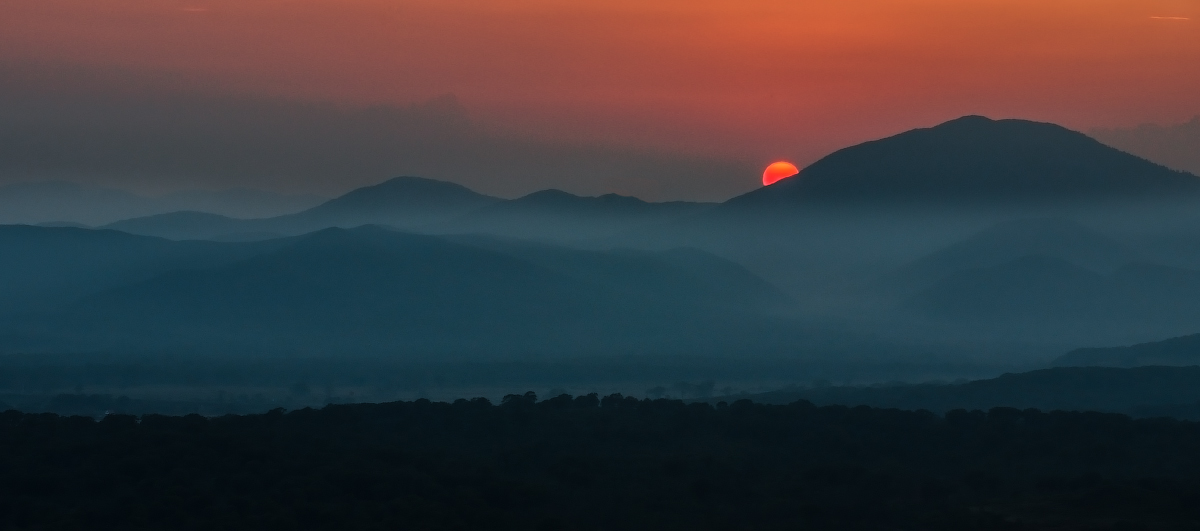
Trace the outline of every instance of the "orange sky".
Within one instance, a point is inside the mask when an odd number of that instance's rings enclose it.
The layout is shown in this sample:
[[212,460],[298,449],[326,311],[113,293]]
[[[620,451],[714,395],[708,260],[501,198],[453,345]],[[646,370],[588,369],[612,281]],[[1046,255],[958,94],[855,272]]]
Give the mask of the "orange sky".
[[0,62],[80,65],[176,73],[233,91],[358,104],[407,103],[453,92],[480,123],[533,135],[735,156],[752,161],[787,158],[803,164],[847,144],[967,114],[1051,120],[1077,129],[1185,121],[1200,112],[1200,0],[306,0],[0,0]]

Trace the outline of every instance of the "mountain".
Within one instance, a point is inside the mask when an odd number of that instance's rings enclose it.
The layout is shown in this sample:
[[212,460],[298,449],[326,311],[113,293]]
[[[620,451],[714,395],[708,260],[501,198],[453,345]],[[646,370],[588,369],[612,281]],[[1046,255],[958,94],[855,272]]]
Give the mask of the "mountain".
[[180,211],[119,221],[100,227],[103,229],[114,230],[137,235],[151,236],[176,240],[201,240],[234,241],[263,240],[283,236],[279,233],[256,229],[266,229],[268,224],[258,220],[242,220],[210,213],[190,211]]
[[276,248],[207,267],[191,264],[89,295],[30,329],[44,331],[29,342],[45,349],[88,350],[187,350],[209,352],[393,354],[407,356],[606,352],[608,348],[641,351],[743,347],[769,344],[784,327],[772,314],[787,299],[737,266],[697,251],[659,253],[574,251],[491,241],[487,246],[366,226],[353,229],[326,229],[302,237],[247,244],[204,242],[165,242],[189,248],[202,243],[218,250]]
[[795,302],[770,284],[739,265],[706,252],[689,248],[678,248],[655,252],[625,249],[594,251],[579,250],[554,245],[482,235],[450,236],[455,241],[506,254],[569,277],[588,283],[607,286],[611,290],[629,297],[651,297],[695,307],[722,308],[753,312],[770,311],[786,312]]
[[302,212],[270,219],[266,226],[280,228],[282,232],[300,233],[332,227],[353,227],[369,224],[385,225],[400,228],[413,228],[446,221],[491,204],[498,203],[500,199],[478,193],[458,184],[416,177],[397,177],[376,185],[360,188]]
[[998,266],[960,271],[941,280],[906,301],[902,306],[904,312],[943,323],[962,334],[996,334],[1026,338],[1056,338],[1063,341],[1105,343],[1166,337],[1195,331],[1200,320],[1200,271],[1143,263],[1128,264],[1109,274],[1102,274],[1058,258],[1030,255]]
[[710,204],[683,202],[649,203],[633,197],[610,194],[594,197],[582,197],[558,190],[551,189],[537,192],[512,200],[491,204],[439,226],[437,230],[441,232],[462,233],[476,232],[502,235],[512,237],[557,240],[584,240],[607,237],[644,226],[667,222],[711,208]]
[[0,224],[38,224],[56,222],[66,222],[93,226],[107,224],[118,220],[184,210],[198,211],[235,217],[261,217],[282,215],[303,210],[321,201],[319,197],[306,195],[286,194],[239,188],[213,191],[187,190],[154,197],[135,194],[126,191],[59,181],[17,183],[0,187]]
[[1067,315],[1085,316],[1103,306],[1106,294],[1105,276],[1061,259],[1038,255],[1029,255],[992,267],[960,271],[936,282],[909,300],[907,306],[925,315],[956,320],[1008,322],[1015,319],[1035,321]]
[[1055,360],[1054,366],[1087,366],[1132,367],[1157,365],[1164,366],[1193,366],[1200,365],[1200,333],[1160,341],[1119,347],[1101,348],[1080,348],[1067,353]]
[[55,311],[86,296],[131,283],[150,279],[167,272],[181,269],[210,267],[235,262],[274,248],[281,242],[266,242],[258,244],[221,244],[210,242],[177,242],[156,238],[132,235],[116,231],[15,225],[0,227],[0,295],[0,315]]
[[286,194],[246,188],[231,188],[220,190],[186,190],[174,192],[153,198],[158,212],[194,211],[215,214],[235,218],[263,218],[296,213],[313,207],[325,202],[327,198],[306,194]]
[[842,149],[805,168],[798,175],[727,201],[727,207],[758,207],[796,204],[902,202],[990,203],[995,202],[1019,202],[1038,203],[1074,200],[1192,195],[1200,194],[1200,179],[1191,174],[1175,171],[1104,145],[1083,134],[1052,124],[1020,120],[994,120],[979,116],[966,116],[931,128],[920,129]]
[[309,209],[293,214],[261,219],[238,219],[199,212],[177,212],[123,220],[102,227],[132,233],[180,240],[185,239],[251,240],[288,235],[297,235],[333,227],[347,228],[375,224],[409,229],[446,221],[502,200],[474,192],[458,184],[415,177],[397,177],[376,185],[359,188]]
[[1041,256],[1061,260],[1097,271],[1110,272],[1140,258],[1138,253],[1121,243],[1066,218],[1030,218],[1001,222],[975,234],[966,239],[943,248],[882,277],[875,284],[882,291],[910,296],[958,272],[975,269],[996,267],[1026,256]]
[[332,227],[348,228],[372,224],[439,234],[477,233],[556,241],[593,240],[677,219],[710,208],[710,204],[682,202],[650,203],[632,197],[609,194],[598,197],[583,197],[556,190],[545,190],[512,200],[504,200],[476,193],[457,184],[414,177],[398,177],[377,185],[358,189],[303,212],[274,218],[242,220],[196,212],[178,212],[125,220],[103,226],[110,229],[174,239],[252,240],[282,235],[296,235]]

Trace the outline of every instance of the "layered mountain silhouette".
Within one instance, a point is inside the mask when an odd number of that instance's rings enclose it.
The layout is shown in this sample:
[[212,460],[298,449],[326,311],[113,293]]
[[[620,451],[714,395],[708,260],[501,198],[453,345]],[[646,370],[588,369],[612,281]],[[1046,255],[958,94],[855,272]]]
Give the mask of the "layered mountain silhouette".
[[[718,329],[745,340],[752,329],[774,338],[777,330],[728,328],[742,316],[797,303],[813,314],[836,308],[837,319],[933,322],[936,338],[957,327],[960,336],[1015,337],[1066,344],[1101,333],[1106,343],[1187,333],[1191,322],[1200,322],[1199,293],[1188,257],[1200,254],[1189,247],[1195,221],[1170,219],[1146,230],[1160,243],[1108,218],[1109,206],[1155,198],[1200,199],[1200,178],[1158,166],[1053,124],[970,116],[837,151],[794,177],[721,204],[653,203],[615,194],[587,198],[549,189],[509,201],[480,194],[456,184],[404,176],[352,192],[300,213],[261,219],[237,219],[200,212],[180,212],[120,221],[107,228],[168,239],[242,243],[242,259],[206,258],[184,272],[161,267],[141,276],[111,277],[71,311],[81,341],[142,341],[147,349],[168,337],[209,337],[244,347],[261,338],[286,337],[292,346],[337,345],[327,338],[354,338],[362,348],[470,349],[472,338],[490,337],[505,347],[567,345],[566,336],[590,338],[579,344],[652,343],[661,337],[713,337]],[[494,292],[416,267],[413,256],[460,274],[490,264],[515,276],[495,279]],[[259,292],[273,278],[312,283],[311,305],[298,292]],[[444,325],[382,326],[383,322],[421,323],[418,307],[448,305]],[[1011,205],[1088,203],[1087,208],[1013,209]],[[271,320],[291,308],[312,310],[303,318]],[[417,296],[425,285],[449,298],[439,302]],[[1157,203],[1143,201],[1123,214],[1133,219]],[[263,334],[234,326],[241,321],[263,323]],[[754,214],[782,211],[804,215],[766,218]],[[398,228],[411,235],[380,229],[353,229],[368,225]],[[480,317],[457,322],[448,317],[456,313]],[[559,318],[591,326],[574,329]],[[387,305],[372,307],[372,292]],[[544,276],[546,285],[522,284]],[[575,330],[553,338],[548,331]],[[611,250],[583,251],[562,245]],[[188,283],[207,287],[187,292]],[[1168,235],[1158,227],[1178,227]]]
[[1143,263],[1128,264],[1109,274],[1102,274],[1061,259],[1031,254],[994,267],[962,271],[940,280],[908,300],[905,306],[910,311],[960,326],[966,331],[988,330],[1039,338],[1066,337],[1077,341],[1089,338],[1100,341],[1171,336],[1195,330],[1200,322],[1200,271]]
[[176,239],[255,240],[288,235],[297,235],[332,227],[349,228],[371,224],[430,233],[487,233],[516,237],[555,240],[584,240],[605,237],[643,226],[660,223],[702,211],[712,205],[686,202],[649,203],[636,198],[611,194],[598,197],[584,197],[557,190],[546,190],[508,201],[477,193],[456,184],[414,177],[397,177],[375,186],[360,188],[303,212],[266,219],[237,219],[198,212],[178,212],[119,221],[102,227],[137,234]]
[[252,241],[269,239],[283,236],[283,233],[269,230],[283,228],[274,226],[267,220],[242,220],[210,213],[191,211],[180,211],[118,221],[101,227],[105,229],[120,231],[132,234],[180,240]]
[[55,311],[85,296],[130,283],[149,279],[168,272],[182,269],[212,267],[234,262],[277,248],[283,241],[252,244],[220,244],[213,242],[176,242],[106,230],[17,226],[0,226],[0,312],[0,316]]
[[397,177],[376,185],[357,189],[309,209],[294,214],[262,219],[238,219],[196,212],[178,212],[119,221],[102,227],[138,234],[177,239],[253,240],[288,235],[297,235],[333,227],[347,228],[370,224],[376,224],[408,229],[446,221],[489,204],[501,201],[497,198],[480,194],[453,183],[414,177]]
[[1020,120],[994,120],[979,116],[967,116],[927,129],[920,129],[842,149],[805,168],[798,175],[730,200],[728,206],[746,208],[813,203],[879,202],[1038,202],[1189,195],[1200,193],[1200,177],[1167,168],[1104,145],[1083,134],[1052,124]]
[[1097,366],[1120,367],[1161,366],[1200,366],[1200,333],[1159,341],[1119,347],[1101,348],[1080,348],[1067,353],[1055,360],[1054,364],[1060,366]]
[[308,210],[292,215],[274,218],[270,221],[293,232],[307,232],[332,227],[352,227],[369,224],[387,225],[398,228],[411,228],[445,221],[487,205],[502,201],[497,198],[477,193],[461,185],[436,180],[413,177],[397,177],[380,184],[357,189]]
[[1050,218],[1028,218],[1002,222],[917,260],[885,275],[874,284],[884,292],[911,296],[950,276],[964,271],[997,267],[1025,257],[1036,256],[1059,260],[1102,272],[1111,272],[1140,258],[1139,253],[1120,242],[1066,218],[1054,217]]
[[91,226],[105,224],[119,220],[184,210],[195,210],[230,216],[245,217],[275,216],[300,211],[320,203],[322,198],[314,196],[276,193],[250,189],[236,188],[221,190],[186,190],[153,197],[144,196],[117,189],[83,185],[62,181],[19,182],[0,187],[0,224],[33,224],[67,222]]
[[[327,229],[299,237],[252,243],[177,242],[105,231],[19,227],[48,239],[74,237],[84,244],[72,246],[76,263],[97,263],[92,254],[111,262],[102,281],[77,268],[43,275],[69,286],[85,284],[91,289],[67,290],[53,283],[29,284],[24,293],[29,310],[40,310],[42,317],[28,318],[8,335],[34,334],[22,343],[44,349],[237,352],[275,353],[286,352],[412,355],[556,352],[597,352],[605,349],[708,348],[716,344],[741,344],[775,325],[770,316],[789,300],[740,267],[699,251],[681,250],[657,253],[630,251],[582,251],[494,239],[475,243],[366,226],[353,229]],[[60,302],[49,308],[33,304],[39,293],[54,293]],[[29,258],[22,266],[29,271],[49,260]],[[121,272],[118,264],[129,264],[131,271]]]
[[649,203],[633,197],[610,194],[594,197],[584,197],[553,189],[537,192],[514,200],[495,203],[437,227],[439,231],[452,233],[475,232],[498,234],[514,237],[559,240],[584,240],[609,236],[638,228],[666,222],[703,211],[713,206],[708,204],[685,202]]
[[938,203],[961,206],[984,204],[1057,204],[1066,201],[1200,197],[1200,177],[1168,169],[1104,145],[1082,134],[1052,124],[968,116],[926,129],[919,129],[840,150],[805,168],[799,175],[732,199],[717,208],[696,202],[648,203],[635,198],[610,194],[598,197],[581,197],[557,190],[544,190],[510,201],[480,194],[456,184],[414,177],[398,177],[377,185],[358,189],[303,212],[274,218],[242,220],[182,212],[114,223],[105,228],[178,239],[259,239],[277,235],[296,235],[326,228],[376,224],[429,233],[484,233],[559,241],[595,239],[646,231],[673,224],[684,227],[725,223],[746,212],[794,209],[802,205]]

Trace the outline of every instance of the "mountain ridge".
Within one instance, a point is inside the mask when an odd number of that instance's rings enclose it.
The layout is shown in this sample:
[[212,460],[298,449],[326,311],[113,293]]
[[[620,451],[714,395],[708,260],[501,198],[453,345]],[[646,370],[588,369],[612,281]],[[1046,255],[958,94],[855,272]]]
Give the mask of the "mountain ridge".
[[841,149],[804,168],[799,174],[727,201],[727,207],[762,207],[811,203],[957,201],[994,202],[1030,202],[1116,198],[1135,198],[1200,194],[1200,177],[1173,170],[1102,144],[1080,132],[1076,132],[1054,124],[1014,119],[994,120],[980,116],[966,116],[928,128],[917,129]]

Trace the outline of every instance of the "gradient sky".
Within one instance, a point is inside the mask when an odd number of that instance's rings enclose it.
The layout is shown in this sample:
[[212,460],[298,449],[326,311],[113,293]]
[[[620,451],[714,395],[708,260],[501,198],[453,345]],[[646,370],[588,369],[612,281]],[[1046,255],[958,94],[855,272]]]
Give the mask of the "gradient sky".
[[[128,73],[165,75],[192,90],[361,105],[405,105],[453,93],[474,122],[488,129],[518,136],[730,158],[756,165],[782,158],[804,165],[840,147],[969,114],[1053,121],[1078,130],[1188,121],[1200,111],[1200,0],[665,0],[0,0],[0,62],[12,65],[66,65]],[[745,177],[750,187],[760,176],[754,171]],[[59,87],[79,93],[88,87]]]

